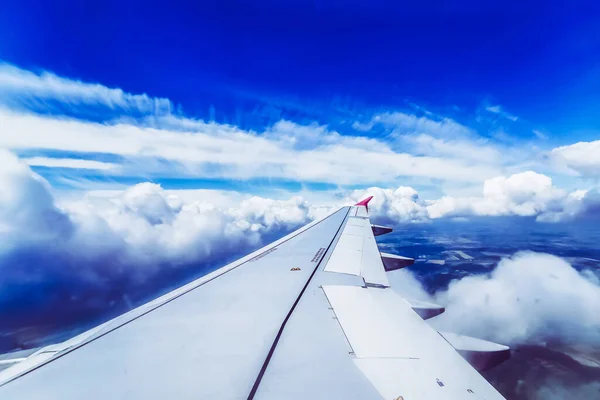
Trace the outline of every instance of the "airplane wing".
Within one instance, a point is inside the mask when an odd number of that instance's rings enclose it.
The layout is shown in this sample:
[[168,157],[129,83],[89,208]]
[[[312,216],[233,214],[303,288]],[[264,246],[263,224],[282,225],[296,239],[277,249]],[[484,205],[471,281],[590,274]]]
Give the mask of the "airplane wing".
[[392,289],[385,271],[409,265],[410,259],[388,255],[382,258],[374,237],[392,229],[369,224],[368,198],[352,207],[343,207],[322,220],[314,222],[251,254],[138,308],[63,343],[46,347],[0,371],[0,399],[57,399],[270,399],[493,399],[503,398],[462,356],[472,355],[479,365],[489,366],[506,357],[509,348],[481,340],[435,331],[423,319],[440,313],[444,308],[430,303],[408,301]]

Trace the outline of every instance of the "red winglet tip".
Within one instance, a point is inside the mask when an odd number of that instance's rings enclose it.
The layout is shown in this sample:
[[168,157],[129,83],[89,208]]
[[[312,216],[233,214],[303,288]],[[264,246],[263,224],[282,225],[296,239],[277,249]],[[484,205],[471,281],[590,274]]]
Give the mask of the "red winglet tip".
[[374,196],[370,196],[361,201],[354,205],[357,206],[368,206],[368,204],[373,197]]

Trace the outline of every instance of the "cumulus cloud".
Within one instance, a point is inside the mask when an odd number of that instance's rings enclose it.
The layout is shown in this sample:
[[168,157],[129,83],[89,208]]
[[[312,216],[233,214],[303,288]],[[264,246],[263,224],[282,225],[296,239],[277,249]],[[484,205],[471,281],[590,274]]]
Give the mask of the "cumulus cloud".
[[550,158],[560,167],[565,168],[580,175],[588,177],[600,177],[600,140],[589,142],[579,142],[571,145],[554,148],[550,153]]
[[477,216],[518,216],[535,217],[538,221],[547,222],[556,222],[580,217],[595,212],[596,199],[592,192],[581,190],[570,193],[554,186],[550,177],[530,171],[506,176],[502,176],[486,180],[483,186],[483,192],[481,197],[462,198],[445,197],[429,202],[426,208],[430,218]]
[[255,196],[244,200],[237,207],[223,208],[208,199],[186,202],[175,194],[169,193],[156,184],[150,183],[141,183],[124,190],[120,195],[99,200],[67,203],[64,209],[74,221],[83,224],[89,219],[99,219],[108,228],[110,233],[125,243],[127,255],[137,264],[158,264],[165,262],[172,264],[201,261],[214,256],[220,256],[235,249],[239,251],[260,245],[266,240],[309,222],[319,212],[311,207],[300,197],[294,197],[288,200],[274,200]]
[[[202,191],[180,195],[152,183],[137,184],[124,190],[57,200],[48,183],[10,153],[2,151],[0,155],[0,278],[5,289],[0,294],[0,307],[6,328],[34,325],[41,321],[54,326],[104,314],[116,304],[123,304],[126,295],[138,302],[144,295],[165,289],[204,266],[223,262],[229,257],[240,256],[314,219],[326,216],[336,205],[314,205],[300,197],[281,200],[235,195],[236,202],[217,201],[214,194]],[[482,312],[475,307],[489,297],[488,306],[499,308],[487,325],[496,326],[516,317],[514,328],[508,331],[501,341],[525,341],[547,326],[559,337],[563,332],[552,324],[559,320],[549,313],[552,308],[566,313],[547,300],[535,300],[554,296],[556,301],[571,307],[580,302],[593,306],[597,300],[595,289],[563,261],[549,256],[519,255],[503,262],[490,277],[468,278],[451,285],[447,293],[437,299],[449,304],[451,321],[464,319],[464,314]],[[352,204],[369,195],[375,196],[370,206],[374,222],[397,224],[430,221],[429,202],[421,200],[416,190],[407,186],[391,189],[372,187],[365,190],[356,190],[339,199],[339,204]],[[513,207],[491,209],[529,216],[531,206],[523,205],[533,198],[554,200],[555,196],[550,181],[533,175],[523,177],[496,179],[486,185],[484,196],[496,196],[520,203]],[[426,295],[407,270],[393,274],[392,282],[409,297],[425,300]],[[588,191],[570,195],[573,209],[563,208],[564,213],[598,212],[598,201],[588,199]],[[593,326],[597,323],[586,306],[578,309],[567,323]],[[457,325],[467,333],[488,335],[470,326]],[[517,311],[511,315],[500,307],[517,304]],[[535,284],[541,285],[538,292],[523,294]],[[537,320],[529,318],[535,310],[541,317]],[[523,178],[526,190],[516,184]]]
[[50,192],[50,187],[44,179],[37,175],[32,173],[28,166],[22,163],[12,154],[0,148],[0,234],[2,238],[0,246],[0,251],[6,251],[24,243],[30,244],[40,241],[55,240],[59,237],[70,233],[73,227],[68,217],[56,207]]
[[470,276],[451,282],[447,291],[437,294],[436,300],[447,307],[445,313],[436,318],[434,323],[437,328],[509,344],[537,343],[554,340],[569,343],[580,343],[584,342],[597,344],[600,338],[600,287],[591,282],[579,273],[563,259],[547,254],[527,252],[520,252],[509,258],[503,259],[489,276]]
[[105,314],[126,295],[137,299],[177,283],[182,277],[192,275],[216,262],[222,263],[233,256],[240,256],[310,221],[323,212],[298,197],[283,201],[250,196],[235,207],[222,207],[201,196],[186,200],[151,183],[142,183],[104,197],[97,196],[57,202],[48,183],[10,153],[0,151],[0,279],[4,289],[0,294],[0,304],[4,329],[47,323],[51,326],[71,323],[94,315]]
[[344,202],[348,204],[356,203],[368,196],[374,196],[369,205],[369,211],[374,222],[389,223],[393,224],[419,222],[425,222],[429,219],[427,209],[424,202],[420,200],[417,191],[410,187],[401,186],[396,189],[385,189],[377,187],[372,187],[362,190],[354,190],[349,194]]
[[600,216],[600,195],[595,190],[577,190],[569,193],[553,185],[550,177],[531,171],[493,178],[484,181],[481,197],[456,197],[446,196],[432,200],[421,199],[415,188],[402,186],[395,189],[376,187],[352,191],[339,204],[350,204],[355,203],[371,195],[375,196],[369,206],[373,221],[389,224],[422,223],[437,219],[451,218],[488,217],[531,217],[540,222],[560,222]]

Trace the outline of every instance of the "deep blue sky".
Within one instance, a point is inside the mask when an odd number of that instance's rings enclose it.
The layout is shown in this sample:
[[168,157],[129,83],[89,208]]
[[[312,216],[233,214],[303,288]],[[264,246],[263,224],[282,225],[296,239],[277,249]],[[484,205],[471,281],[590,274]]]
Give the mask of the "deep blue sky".
[[186,114],[209,118],[211,104],[215,107],[217,120],[249,125],[266,124],[282,117],[330,122],[333,117],[369,115],[372,110],[406,107],[408,101],[438,110],[455,106],[472,111],[484,102],[497,103],[522,118],[563,137],[577,131],[579,140],[591,139],[586,132],[599,128],[600,118],[597,107],[600,90],[600,7],[596,1],[552,2],[440,2],[417,5],[413,2],[227,1],[202,2],[112,1],[99,2],[67,1],[44,2],[25,0],[3,4],[0,16],[0,59],[27,69],[46,69],[61,75],[121,88],[128,92],[167,97],[183,107]]

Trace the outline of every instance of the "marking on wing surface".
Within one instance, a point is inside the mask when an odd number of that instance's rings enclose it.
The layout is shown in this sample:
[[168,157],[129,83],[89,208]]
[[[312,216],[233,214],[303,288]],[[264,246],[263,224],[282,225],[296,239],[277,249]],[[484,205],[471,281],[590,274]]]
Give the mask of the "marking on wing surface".
[[267,250],[253,258],[247,261],[249,262],[253,262],[258,260],[277,250],[277,247],[275,247]]
[[321,259],[324,254],[326,249],[322,247],[322,248],[319,249],[312,259],[311,262],[317,262]]

